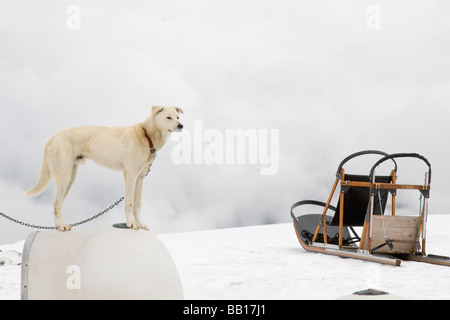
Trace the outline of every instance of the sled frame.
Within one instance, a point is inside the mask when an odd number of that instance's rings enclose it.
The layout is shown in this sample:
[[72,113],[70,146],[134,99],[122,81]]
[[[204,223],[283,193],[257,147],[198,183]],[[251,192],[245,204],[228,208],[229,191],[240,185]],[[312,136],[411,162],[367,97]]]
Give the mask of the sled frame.
[[[301,245],[308,251],[326,253],[335,255],[385,263],[398,266],[402,260],[412,260],[450,266],[450,258],[434,255],[426,256],[426,225],[428,213],[428,202],[430,194],[431,166],[427,159],[416,153],[405,153],[389,154],[376,150],[368,150],[355,153],[344,159],[338,167],[335,180],[326,203],[312,200],[304,200],[294,204],[291,209],[291,216],[294,221],[294,228]],[[368,188],[369,192],[368,207],[363,225],[356,225],[363,227],[358,248],[353,245],[349,246],[344,243],[344,235],[349,233],[349,228],[354,232],[353,225],[345,223],[345,193],[351,188]],[[414,158],[423,161],[428,167],[424,184],[397,184],[397,158]],[[399,189],[404,190],[418,190],[424,198],[418,217],[396,216],[396,197]],[[372,167],[367,181],[360,181],[350,179],[355,175],[348,175],[343,168],[344,164],[353,158],[367,154],[374,154],[382,156]],[[315,227],[312,239],[306,239],[303,234],[301,215],[297,219],[292,210],[303,205],[318,205],[323,207],[322,215],[316,214],[318,222]],[[327,228],[330,224],[328,211],[335,211],[334,219],[338,215],[338,229],[339,237],[337,245],[328,243],[330,238]],[[389,177],[390,182],[382,182],[375,174],[376,169],[379,165],[388,160],[392,160],[394,165]],[[391,195],[391,214],[384,217],[384,207],[382,207],[380,192]],[[386,238],[385,223],[400,230],[400,239],[390,239]],[[332,207],[331,202],[339,185],[340,188],[338,207]],[[380,225],[382,225],[385,237],[384,241],[376,240],[374,236],[380,237]],[[380,201],[379,213],[374,212],[375,202]]]

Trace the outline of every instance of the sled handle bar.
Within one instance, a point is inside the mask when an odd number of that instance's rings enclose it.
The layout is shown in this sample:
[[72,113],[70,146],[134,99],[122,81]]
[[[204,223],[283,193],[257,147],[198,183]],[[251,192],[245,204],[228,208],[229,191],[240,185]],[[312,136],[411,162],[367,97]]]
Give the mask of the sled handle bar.
[[393,159],[396,158],[408,158],[406,157],[412,158],[416,158],[421,160],[426,163],[429,169],[428,172],[428,184],[430,184],[431,180],[431,165],[427,159],[421,155],[416,153],[398,153],[396,154],[386,155],[386,156],[377,161],[371,169],[370,174],[370,180],[373,184],[374,178],[374,172],[377,166],[383,162],[390,159],[394,161]]
[[[326,207],[326,203],[320,201],[312,200],[303,200],[293,204],[291,208],[291,217],[295,219],[295,217],[293,213],[293,210],[297,207],[303,205],[315,205],[319,206]],[[335,206],[329,205],[328,208],[334,211],[336,211],[337,210]]]
[[[341,178],[341,174],[343,165],[350,160],[354,158],[362,155],[371,154],[376,154],[381,155],[384,157],[389,156],[389,154],[385,152],[376,150],[367,150],[363,151],[357,152],[345,158],[339,165],[336,173],[336,177],[339,179]],[[397,170],[397,164],[393,158],[392,161],[393,161],[395,166],[394,169],[395,173]]]

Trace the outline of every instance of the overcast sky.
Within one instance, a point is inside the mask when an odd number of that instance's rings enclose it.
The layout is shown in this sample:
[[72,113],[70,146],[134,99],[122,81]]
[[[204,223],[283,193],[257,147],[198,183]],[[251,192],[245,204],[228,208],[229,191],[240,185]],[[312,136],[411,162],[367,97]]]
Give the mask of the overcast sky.
[[[302,199],[326,200],[333,184],[335,171],[341,160],[351,153],[367,149],[378,149],[388,152],[417,152],[428,158],[433,167],[430,213],[447,213],[450,175],[449,164],[450,154],[447,139],[450,135],[450,5],[444,1],[277,0],[101,1],[19,1],[5,0],[0,3],[0,142],[0,211],[31,223],[53,226],[54,183],[40,197],[28,198],[22,194],[38,179],[44,144],[52,134],[64,128],[89,124],[129,126],[142,121],[150,114],[152,105],[174,105],[183,108],[184,133],[169,141],[160,152],[144,185],[142,216],[153,232],[164,233],[290,221],[289,210],[292,203]],[[89,163],[80,168],[77,180],[63,207],[63,216],[67,224],[82,220],[104,209],[123,195],[123,174]],[[255,134],[259,143],[279,164],[274,174],[262,175],[260,153],[256,162],[212,164],[194,162],[195,148],[206,153],[211,146],[217,152],[221,136],[226,158],[226,133],[239,130]],[[23,239],[33,231],[0,218],[0,244]],[[425,167],[413,161],[402,160],[399,164],[399,181],[422,183]],[[93,228],[124,221],[123,205],[87,226]],[[182,143],[191,146],[191,163],[181,163],[173,158]],[[373,158],[357,165],[364,173],[370,169]],[[416,215],[418,202],[416,194],[410,206]]]

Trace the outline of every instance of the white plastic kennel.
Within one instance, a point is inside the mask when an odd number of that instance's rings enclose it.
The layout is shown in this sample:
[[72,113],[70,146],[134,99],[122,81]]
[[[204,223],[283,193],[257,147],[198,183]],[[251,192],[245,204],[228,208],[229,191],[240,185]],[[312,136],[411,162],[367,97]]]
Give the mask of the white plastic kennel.
[[183,291],[179,275],[175,265],[168,251],[162,242],[150,232],[143,230],[134,230],[118,228],[112,226],[96,230],[73,230],[69,232],[50,231],[36,232],[29,235],[24,246],[22,262],[21,296],[23,300],[46,299],[184,299]]

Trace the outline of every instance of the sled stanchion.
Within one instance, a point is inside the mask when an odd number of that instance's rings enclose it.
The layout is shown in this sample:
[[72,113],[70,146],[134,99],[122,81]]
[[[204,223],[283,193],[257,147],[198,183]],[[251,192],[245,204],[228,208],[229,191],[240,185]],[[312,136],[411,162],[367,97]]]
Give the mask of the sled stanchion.
[[327,243],[327,234],[326,225],[326,221],[325,217],[331,202],[333,196],[337,187],[339,181],[337,178],[334,184],[330,195],[327,201],[327,204],[324,209],[322,216],[323,221],[323,225],[324,239],[325,243]]
[[[395,212],[396,196],[396,192],[394,192],[390,195],[392,195],[392,216],[395,216]],[[393,184],[396,184],[396,173],[393,169],[391,173],[392,179]]]
[[[422,255],[426,257],[426,227],[428,212],[428,197],[425,196],[424,199],[423,207],[422,224]],[[429,173],[425,173],[425,185],[424,187],[429,185]]]
[[[335,191],[338,183],[339,181],[337,178],[336,180],[333,187],[327,202],[324,208],[322,215],[322,222],[324,238],[325,243],[327,243],[327,238],[326,221],[325,217],[327,212],[330,207],[330,204]],[[319,223],[315,231],[312,241],[315,242],[317,238],[318,234],[320,230],[320,225]]]
[[[344,209],[344,191],[341,187],[340,198],[340,206],[339,225],[339,248],[342,249],[342,237],[343,227],[343,223],[344,215],[343,217]],[[345,171],[342,167],[341,172],[341,186],[344,181]]]

